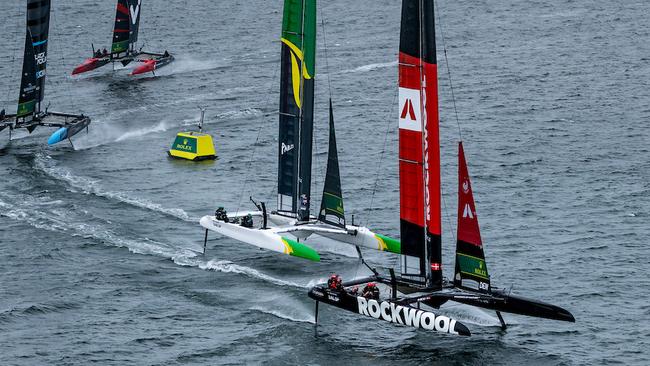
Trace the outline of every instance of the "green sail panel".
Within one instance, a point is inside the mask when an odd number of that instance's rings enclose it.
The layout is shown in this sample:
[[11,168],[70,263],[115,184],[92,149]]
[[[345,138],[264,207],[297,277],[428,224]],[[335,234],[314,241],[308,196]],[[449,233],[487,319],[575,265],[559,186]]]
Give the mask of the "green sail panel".
[[345,218],[340,177],[335,131],[332,102],[330,98],[329,105],[329,143],[328,160],[324,187],[319,216],[319,221],[325,222],[329,224],[345,228]]
[[297,214],[298,220],[305,221],[309,219],[311,192],[311,179],[313,132],[314,87],[316,34],[316,0],[285,0],[282,26],[281,47],[281,67],[278,154],[278,210]]

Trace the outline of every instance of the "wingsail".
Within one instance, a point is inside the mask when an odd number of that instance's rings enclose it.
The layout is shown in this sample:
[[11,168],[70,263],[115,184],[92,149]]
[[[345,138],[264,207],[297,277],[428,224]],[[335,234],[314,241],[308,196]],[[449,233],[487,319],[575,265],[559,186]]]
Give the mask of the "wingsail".
[[403,274],[422,281],[432,288],[441,288],[442,282],[441,248],[440,157],[437,85],[437,68],[433,1],[404,0],[402,5],[399,53],[399,159],[400,187],[400,230],[403,256],[402,263]]
[[316,28],[316,0],[285,0],[282,28],[281,45],[281,70],[278,154],[278,211],[298,217],[299,221],[309,221],[310,211],[313,125]]

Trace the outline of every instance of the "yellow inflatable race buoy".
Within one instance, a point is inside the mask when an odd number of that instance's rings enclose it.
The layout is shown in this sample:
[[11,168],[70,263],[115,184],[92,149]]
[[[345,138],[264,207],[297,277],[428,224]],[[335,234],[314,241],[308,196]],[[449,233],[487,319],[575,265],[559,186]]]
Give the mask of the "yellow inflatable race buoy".
[[200,132],[179,132],[176,137],[168,153],[170,157],[185,159],[194,161],[207,160],[214,160],[216,157],[216,153],[211,135],[202,132],[202,129],[205,109],[202,109],[199,127]]

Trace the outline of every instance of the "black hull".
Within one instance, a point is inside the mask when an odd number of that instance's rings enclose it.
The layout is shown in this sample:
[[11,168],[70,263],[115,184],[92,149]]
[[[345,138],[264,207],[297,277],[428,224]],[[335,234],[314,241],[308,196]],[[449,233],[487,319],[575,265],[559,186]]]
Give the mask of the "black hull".
[[490,292],[482,293],[453,294],[447,299],[474,306],[497,311],[527,316],[543,318],[562,321],[575,322],[575,319],[570,312],[560,307],[554,305],[539,301],[518,296],[508,295],[501,291],[494,291]]

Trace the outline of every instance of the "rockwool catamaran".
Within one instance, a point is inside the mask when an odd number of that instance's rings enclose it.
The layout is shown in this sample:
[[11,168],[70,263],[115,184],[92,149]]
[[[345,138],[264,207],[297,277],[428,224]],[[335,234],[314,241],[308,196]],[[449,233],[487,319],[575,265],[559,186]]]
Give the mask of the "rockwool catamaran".
[[38,126],[53,127],[59,127],[50,137],[47,143],[51,145],[70,138],[82,130],[87,128],[91,121],[88,116],[51,112],[47,108],[43,111],[41,106],[45,93],[45,84],[50,12],[50,0],[27,0],[27,12],[26,35],[19,100],[16,114],[6,114],[4,108],[0,113],[0,131],[9,128],[11,140],[11,131],[18,129],[25,129],[31,134]]
[[[396,276],[393,270],[385,277],[372,268],[374,275],[348,282],[336,281],[315,286],[309,292],[309,296],[316,301],[316,320],[320,301],[364,316],[397,324],[455,334],[469,335],[469,330],[452,319],[438,314],[439,307],[447,301],[454,301],[496,311],[503,328],[507,326],[500,312],[574,322],[574,318],[568,311],[553,305],[512,295],[509,291],[492,287],[486,264],[463,146],[459,142],[459,192],[456,261],[453,282],[443,278],[441,256],[441,190],[436,48],[435,43],[434,0],[402,0],[402,7],[399,58],[399,154],[400,189],[401,276]],[[355,288],[377,282],[387,286],[384,296],[363,296]]]
[[[316,29],[316,0],[285,0],[281,44],[281,68],[278,161],[278,184],[277,211],[267,213],[265,203],[257,204],[258,210],[247,212],[238,212],[230,216],[221,208],[212,216],[204,216],[199,222],[206,230],[206,239],[209,230],[269,250],[316,261],[321,260],[317,252],[299,241],[315,234],[357,246],[400,253],[399,241],[375,233],[365,227],[346,223],[341,188],[332,109],[330,100],[330,129],[328,167],[319,217],[310,216],[312,155]],[[288,237],[293,236],[297,241]]]
[[110,63],[120,62],[124,67],[133,61],[141,63],[129,74],[134,75],[150,72],[155,74],[155,70],[167,65],[173,61],[175,58],[166,51],[163,53],[157,53],[143,52],[142,47],[138,50],[135,49],[135,45],[138,39],[141,5],[141,0],[118,0],[117,4],[112,44],[110,52],[106,50],[95,50],[93,45],[93,56],[87,59],[72,71],[72,75],[78,74],[90,71]]

